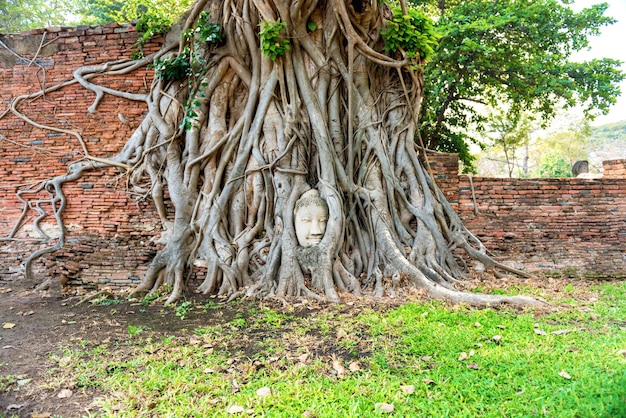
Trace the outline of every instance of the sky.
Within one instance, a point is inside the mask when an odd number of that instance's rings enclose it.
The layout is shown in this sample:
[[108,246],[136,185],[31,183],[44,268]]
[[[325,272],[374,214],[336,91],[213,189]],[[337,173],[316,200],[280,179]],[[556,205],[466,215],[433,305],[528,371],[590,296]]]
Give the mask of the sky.
[[[612,17],[618,21],[612,25],[604,27],[600,36],[590,38],[590,43],[591,49],[588,51],[583,51],[574,56],[572,60],[586,60],[596,58],[612,58],[622,61],[622,70],[626,72],[626,47],[624,43],[626,40],[626,0],[575,0],[572,8],[576,11],[600,3],[605,2],[609,4],[609,7],[605,13],[606,16]],[[608,115],[597,116],[592,125],[601,125],[626,120],[626,80],[620,84],[622,93]]]

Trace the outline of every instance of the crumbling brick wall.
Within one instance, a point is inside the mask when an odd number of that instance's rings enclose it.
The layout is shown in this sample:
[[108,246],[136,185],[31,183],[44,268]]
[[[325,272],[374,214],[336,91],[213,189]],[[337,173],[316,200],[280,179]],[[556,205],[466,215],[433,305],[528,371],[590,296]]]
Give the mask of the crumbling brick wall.
[[626,159],[615,159],[613,160],[609,160],[603,161],[603,178],[626,178]]
[[624,160],[604,161],[605,177],[596,179],[569,178],[557,179],[518,179],[473,177],[464,175],[458,176],[451,160],[455,155],[433,153],[428,155],[438,184],[466,225],[486,246],[497,258],[523,270],[534,272],[540,271],[547,274],[591,278],[626,278],[626,173],[622,174],[620,170],[626,166]]
[[[626,278],[626,179],[607,178],[599,179],[515,179],[473,178],[473,189],[467,176],[461,176],[458,211],[468,228],[476,234],[488,248],[501,258],[529,271],[541,271],[550,273],[591,278]],[[472,195],[477,199],[475,206]]]
[[[84,178],[63,187],[68,201],[63,217],[68,230],[67,246],[35,264],[38,277],[64,275],[76,283],[128,285],[141,276],[157,247],[149,240],[160,231],[152,205],[127,192],[125,177],[118,169],[111,168],[88,173]],[[109,24],[105,26],[69,28],[52,28],[11,35],[0,35],[0,112],[10,109],[12,101],[18,96],[32,94],[61,82],[73,80],[72,73],[77,67],[97,65],[120,59],[131,59],[138,34],[132,25]],[[0,121],[0,236],[10,235],[25,207],[15,194],[18,190],[36,186],[44,179],[64,174],[69,163],[83,156],[81,145],[73,135],[41,129],[9,112]],[[91,155],[106,158],[118,152],[143,118],[147,108],[146,104],[106,95],[94,113],[87,111],[96,98],[94,93],[75,83],[48,93],[42,98],[24,100],[17,109],[36,123],[75,131],[81,134]],[[16,235],[18,242],[0,242],[0,278],[16,271],[31,251],[51,245],[36,243],[33,228],[28,226]],[[148,92],[153,77],[151,70],[141,69],[127,75],[97,77],[95,81],[109,87],[133,93]],[[42,219],[42,229],[54,238],[59,232],[52,215]],[[27,193],[21,196],[30,201],[50,196],[43,190],[36,193]],[[157,40],[145,46],[146,53],[158,50],[161,41]],[[36,207],[29,207],[24,221],[32,221],[37,214]],[[50,204],[41,207],[51,213]]]

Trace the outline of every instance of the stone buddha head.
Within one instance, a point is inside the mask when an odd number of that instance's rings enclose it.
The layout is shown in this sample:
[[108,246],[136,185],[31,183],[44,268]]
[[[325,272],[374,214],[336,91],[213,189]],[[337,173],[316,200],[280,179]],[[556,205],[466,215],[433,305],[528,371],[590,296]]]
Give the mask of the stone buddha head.
[[294,207],[294,227],[299,245],[303,247],[309,247],[320,243],[325,231],[328,218],[328,207],[325,200],[320,197],[317,189],[311,189],[301,195]]

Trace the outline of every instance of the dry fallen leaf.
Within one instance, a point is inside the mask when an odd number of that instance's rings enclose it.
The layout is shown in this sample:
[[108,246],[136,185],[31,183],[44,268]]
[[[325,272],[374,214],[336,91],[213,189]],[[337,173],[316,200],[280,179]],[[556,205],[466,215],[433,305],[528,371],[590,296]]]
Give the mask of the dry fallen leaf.
[[539,335],[546,335],[548,334],[544,331],[540,329],[534,329],[534,332]]
[[428,385],[437,383],[433,380],[428,378],[425,378],[421,381],[423,382],[427,384]]
[[619,355],[622,355],[626,357],[626,350],[620,350],[616,353]]
[[336,375],[341,376],[345,374],[346,372],[345,368],[344,368],[339,360],[335,359],[332,364],[333,370],[338,374]]
[[228,407],[227,413],[230,414],[234,414],[241,413],[245,411],[245,408],[239,405],[234,405],[229,408]]
[[468,363],[467,366],[467,368],[471,369],[475,369],[476,370],[480,369],[480,366],[474,363]]
[[69,389],[62,389],[57,395],[58,398],[62,399],[71,397],[73,394],[73,392]]
[[480,322],[475,322],[474,325],[476,327],[480,327],[481,326]]
[[429,361],[434,357],[430,356],[424,356],[420,358],[422,359],[420,360],[425,361]]
[[358,362],[355,361],[350,363],[348,368],[351,372],[355,372],[360,370],[360,366]]
[[383,403],[376,403],[375,406],[375,410],[382,411],[380,412],[390,413],[394,411],[394,406],[393,404]]
[[560,376],[566,379],[571,379],[571,376],[565,371],[563,370],[558,373],[559,375]]
[[13,323],[11,323],[5,322],[7,323],[3,323],[3,329],[11,329],[15,327],[17,325]]
[[401,390],[405,393],[407,394],[411,394],[415,392],[415,387],[412,385],[402,385],[404,386],[400,386]]
[[463,361],[469,358],[468,357],[468,356],[466,352],[461,352],[458,359],[459,361]]
[[502,336],[500,335],[496,335],[491,338],[496,342],[500,342],[502,340]]
[[263,387],[256,390],[256,395],[260,397],[267,397],[271,395],[271,389],[268,387]]

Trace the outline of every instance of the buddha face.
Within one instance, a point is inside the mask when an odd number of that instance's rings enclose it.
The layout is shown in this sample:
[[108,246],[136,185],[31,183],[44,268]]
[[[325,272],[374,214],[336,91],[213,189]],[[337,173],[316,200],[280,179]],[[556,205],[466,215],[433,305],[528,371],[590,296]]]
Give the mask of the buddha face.
[[300,246],[305,247],[309,247],[320,243],[325,231],[328,218],[328,208],[325,201],[319,197],[317,190],[313,189],[304,193],[296,203],[294,213],[295,214],[294,225],[297,239]]

